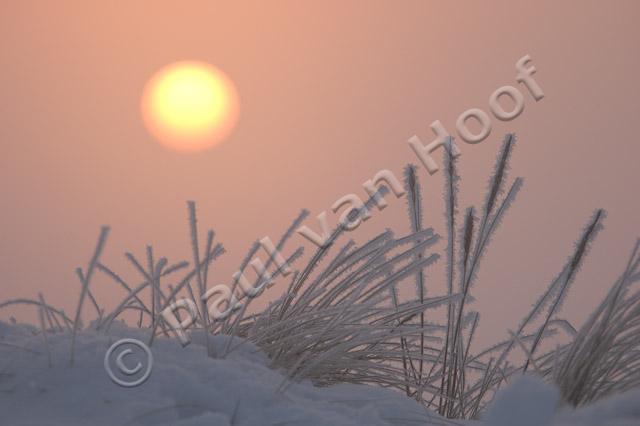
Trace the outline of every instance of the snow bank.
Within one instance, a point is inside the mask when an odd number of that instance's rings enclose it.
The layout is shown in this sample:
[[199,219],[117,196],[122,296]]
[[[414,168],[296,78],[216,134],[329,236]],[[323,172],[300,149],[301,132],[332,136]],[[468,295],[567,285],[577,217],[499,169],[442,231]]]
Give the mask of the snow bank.
[[[394,391],[373,387],[344,384],[327,388],[317,388],[306,382],[291,385],[283,392],[276,391],[284,381],[282,374],[268,367],[268,360],[257,348],[246,342],[224,359],[213,359],[206,356],[201,336],[195,335],[191,345],[183,349],[176,339],[158,338],[151,348],[154,359],[152,374],[146,382],[135,388],[125,388],[112,383],[102,364],[108,347],[119,338],[136,338],[146,343],[148,330],[133,329],[115,323],[109,336],[92,330],[79,333],[74,366],[69,365],[71,336],[67,333],[48,334],[53,366],[49,367],[46,346],[33,327],[0,323],[0,426],[170,425],[174,426],[275,425],[434,425],[457,424],[480,426],[480,422],[449,422],[425,411],[418,403]],[[500,393],[482,423],[486,426],[621,426],[640,425],[640,393],[632,393],[577,411],[557,410],[558,394],[555,388],[525,376]],[[222,351],[228,337],[216,336],[213,340],[217,350]]]
[[497,426],[546,426],[551,424],[559,399],[559,394],[554,387],[535,378],[523,375],[505,390],[498,393],[485,417],[485,421],[488,425]]
[[[329,388],[317,388],[308,383],[292,384],[284,393],[275,391],[283,382],[283,376],[268,367],[266,357],[250,344],[244,344],[225,359],[208,358],[198,336],[194,336],[192,344],[183,349],[176,339],[158,338],[151,347],[154,359],[152,374],[146,382],[135,388],[123,388],[110,381],[103,364],[104,356],[110,344],[123,337],[136,338],[144,342],[148,340],[148,331],[128,328],[114,324],[110,336],[91,331],[81,332],[78,337],[74,367],[69,366],[71,337],[67,333],[47,334],[52,351],[53,368],[49,368],[45,346],[40,336],[34,335],[31,327],[10,325],[0,322],[0,426],[143,425],[201,426],[246,425],[353,425],[444,424],[414,401],[394,391],[371,387],[345,384]],[[213,343],[221,352],[226,340],[225,336],[216,336]]]
[[559,393],[555,387],[529,375],[519,378],[503,390],[499,392],[484,418],[483,425],[488,426],[640,426],[640,391],[630,392],[608,400],[603,400],[577,410],[561,406]]

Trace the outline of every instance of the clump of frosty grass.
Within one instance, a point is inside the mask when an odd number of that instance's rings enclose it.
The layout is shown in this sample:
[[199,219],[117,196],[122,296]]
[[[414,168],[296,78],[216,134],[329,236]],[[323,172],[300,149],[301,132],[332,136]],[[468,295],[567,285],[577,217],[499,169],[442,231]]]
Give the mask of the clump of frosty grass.
[[[200,311],[194,328],[231,336],[222,348],[206,342],[209,357],[223,358],[248,341],[256,345],[269,357],[271,365],[287,376],[280,389],[307,378],[319,387],[341,383],[370,384],[399,390],[447,419],[478,419],[499,389],[511,378],[528,372],[557,385],[564,406],[580,406],[640,385],[640,292],[631,286],[640,279],[640,241],[635,245],[626,268],[603,301],[579,331],[560,316],[560,309],[591,245],[601,228],[605,213],[597,209],[589,219],[565,265],[531,309],[505,340],[479,350],[473,341],[481,316],[470,308],[473,288],[482,258],[499,225],[523,184],[520,177],[508,184],[508,165],[516,137],[507,133],[493,170],[483,205],[458,212],[458,176],[456,160],[449,149],[445,150],[446,249],[443,254],[446,264],[446,294],[428,297],[424,271],[441,257],[433,248],[441,237],[430,228],[424,227],[420,187],[414,165],[405,168],[405,184],[411,233],[398,236],[389,228],[360,246],[352,240],[339,243],[347,228],[341,225],[332,231],[329,243],[312,254],[308,261],[292,274],[286,293],[259,313],[247,313],[253,298],[246,297],[241,308],[221,321],[211,321],[200,297],[207,292],[211,265],[225,252],[221,244],[214,242],[214,232],[210,229],[201,245],[194,202],[188,204],[192,259],[171,264],[147,246],[146,264],[130,252],[125,255],[141,277],[140,283],[130,283],[100,261],[110,229],[103,227],[96,248],[86,269],[76,269],[82,292],[73,318],[47,304],[42,294],[37,300],[20,299],[5,301],[0,307],[28,304],[37,307],[43,344],[48,348],[47,334],[63,332],[72,334],[69,361],[73,364],[77,332],[83,328],[81,319],[84,305],[91,304],[96,317],[91,326],[106,334],[116,319],[133,318],[140,329],[148,330],[150,346],[157,335],[172,335],[160,312],[181,296],[191,298]],[[112,312],[104,312],[90,288],[95,274],[104,274],[125,293],[119,305]],[[303,210],[275,246],[279,252],[309,213]],[[415,297],[407,301],[399,296],[400,283],[415,280]],[[261,246],[255,242],[238,269],[243,272]],[[276,268],[269,278],[284,278],[272,255],[265,266]],[[571,336],[570,342],[560,344],[549,340],[561,331]],[[304,251],[301,246],[286,260],[291,265],[300,260]],[[364,206],[372,209],[375,200],[372,196]],[[256,277],[253,287],[259,287],[262,277]],[[376,196],[387,193],[383,186]],[[237,290],[237,278],[231,289]]]

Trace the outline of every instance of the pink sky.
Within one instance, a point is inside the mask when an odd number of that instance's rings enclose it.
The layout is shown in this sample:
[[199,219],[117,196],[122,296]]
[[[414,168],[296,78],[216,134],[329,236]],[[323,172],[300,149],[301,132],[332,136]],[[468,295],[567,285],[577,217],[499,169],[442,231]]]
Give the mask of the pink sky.
[[[634,1],[600,2],[352,2],[257,2],[234,6],[211,2],[110,2],[24,2],[0,5],[0,141],[0,193],[4,204],[0,218],[0,298],[36,297],[39,290],[53,304],[72,312],[80,286],[73,269],[87,264],[101,224],[113,226],[103,261],[129,278],[136,276],[122,254],[128,250],[142,257],[146,243],[171,260],[189,258],[186,200],[197,200],[201,226],[214,228],[228,252],[214,267],[212,283],[227,283],[252,242],[268,234],[274,241],[303,207],[310,209],[314,228],[316,215],[346,193],[365,195],[360,185],[382,168],[401,175],[404,164],[418,161],[406,141],[415,134],[426,143],[434,138],[428,124],[438,119],[453,133],[458,115],[473,106],[488,111],[488,96],[501,85],[518,86],[524,95],[525,111],[512,122],[492,120],[493,130],[487,140],[473,146],[460,141],[461,208],[479,203],[502,137],[508,131],[519,135],[510,173],[525,178],[524,189],[497,234],[481,268],[475,290],[476,308],[482,313],[484,336],[503,337],[561,268],[588,217],[597,206],[608,210],[605,228],[589,256],[563,312],[578,325],[621,271],[633,243],[640,234],[637,167],[640,156],[637,134],[640,63],[638,47],[640,6]],[[239,125],[226,142],[206,152],[186,154],[168,150],[154,141],[144,128],[139,112],[140,95],[147,79],[164,64],[186,59],[204,61],[224,70],[235,83],[241,99]],[[359,228],[352,236],[361,241],[386,227],[408,231],[405,200],[389,199],[389,207]],[[425,223],[444,234],[441,173],[429,177],[423,168],[419,171],[424,192]],[[515,80],[515,61],[529,53],[545,97],[537,103]],[[103,304],[111,308],[123,293],[102,279],[94,290]],[[427,273],[432,295],[444,291],[440,266]],[[266,300],[281,293],[283,282],[265,294]],[[29,316],[26,312],[2,311],[0,317]]]

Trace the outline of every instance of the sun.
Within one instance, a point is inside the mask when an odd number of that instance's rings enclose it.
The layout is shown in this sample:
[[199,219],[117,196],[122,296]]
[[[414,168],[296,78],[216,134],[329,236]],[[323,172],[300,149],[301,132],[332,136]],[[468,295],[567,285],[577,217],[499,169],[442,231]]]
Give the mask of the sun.
[[238,119],[239,107],[238,95],[233,83],[223,72],[211,65],[195,61],[181,61],[165,66],[152,76],[144,88],[141,103],[142,115],[147,129],[159,142],[170,148],[182,151],[199,151],[218,144],[226,138],[234,127]]

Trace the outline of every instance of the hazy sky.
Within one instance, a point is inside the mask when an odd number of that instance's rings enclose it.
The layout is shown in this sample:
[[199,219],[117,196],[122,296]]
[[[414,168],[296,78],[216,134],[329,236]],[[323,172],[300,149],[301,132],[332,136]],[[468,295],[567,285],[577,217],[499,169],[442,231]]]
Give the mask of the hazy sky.
[[[621,271],[635,238],[640,235],[637,167],[640,160],[638,133],[640,5],[633,1],[597,2],[378,2],[252,2],[233,5],[215,2],[159,2],[13,1],[0,5],[0,196],[0,299],[44,295],[51,303],[72,312],[80,286],[73,270],[88,263],[101,224],[113,226],[103,260],[127,277],[135,276],[123,259],[125,249],[143,257],[146,243],[173,260],[190,258],[186,200],[197,200],[201,226],[214,228],[228,252],[214,267],[212,283],[226,283],[254,239],[268,235],[276,240],[303,206],[309,209],[314,228],[316,215],[346,193],[364,194],[361,184],[383,168],[401,175],[404,164],[417,161],[406,140],[416,134],[425,142],[434,139],[428,125],[438,119],[453,133],[457,116],[470,107],[488,109],[488,96],[502,85],[520,86],[525,98],[525,111],[512,122],[492,121],[493,131],[487,140],[474,146],[461,142],[462,208],[480,201],[504,132],[519,135],[510,173],[526,178],[524,188],[496,236],[482,266],[475,291],[485,334],[500,336],[530,306],[566,260],[581,229],[597,206],[608,209],[605,227],[580,274],[563,312],[578,325]],[[183,59],[206,61],[225,71],[235,83],[241,99],[239,125],[226,142],[206,152],[187,154],[167,150],[152,139],[144,128],[138,109],[145,81],[163,65]],[[389,206],[352,235],[361,240],[386,227],[407,231],[405,199],[389,199]],[[426,223],[444,234],[440,174],[429,176],[421,169]],[[537,103],[515,80],[515,61],[529,53],[545,97]],[[106,280],[98,280],[94,290],[105,307],[112,306],[123,294]],[[442,278],[437,267],[427,275],[432,295],[442,292]],[[264,297],[276,297],[284,287],[280,284]],[[298,235],[287,249],[303,242]],[[0,319],[17,313],[3,310]]]

